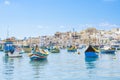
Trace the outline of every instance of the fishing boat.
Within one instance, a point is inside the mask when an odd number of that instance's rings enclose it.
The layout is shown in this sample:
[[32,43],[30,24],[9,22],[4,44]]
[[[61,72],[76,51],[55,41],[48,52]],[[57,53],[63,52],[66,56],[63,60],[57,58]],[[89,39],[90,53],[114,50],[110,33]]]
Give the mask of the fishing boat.
[[[20,55],[21,49],[17,44],[16,46],[14,43],[14,39],[10,38],[9,37],[9,30],[7,28],[7,37],[4,43],[4,48],[5,56],[13,58],[18,57],[22,57],[21,53]],[[8,28],[9,28],[9,27],[8,26]]]
[[39,60],[46,59],[48,55],[48,52],[43,51],[45,50],[41,50],[38,52],[34,52],[30,54],[29,55],[30,59],[33,60]]
[[76,33],[73,27],[73,32],[69,34],[70,39],[69,42],[68,46],[67,47],[67,52],[74,52],[72,53],[77,52],[77,46],[75,42],[73,41],[77,38],[74,37],[76,37]]
[[21,53],[20,55],[21,51],[21,48],[18,46],[12,43],[14,42],[10,40],[12,39],[7,39],[5,43],[4,44],[4,48],[5,56],[12,57],[12,58],[15,57],[22,57]]
[[7,53],[12,49],[13,41],[9,40],[11,39],[6,39],[6,40],[4,44],[4,52]]
[[52,53],[59,53],[60,52],[59,48],[55,46],[56,47],[52,47],[49,51]]
[[67,46],[67,51],[70,52],[77,52],[77,48],[74,46],[69,46],[68,48]]
[[6,55],[11,58],[22,57],[22,54],[21,56],[20,51],[16,51],[12,52],[8,52]]
[[22,47],[24,52],[27,53],[31,53],[32,50],[29,45],[26,45]]
[[103,48],[102,46],[100,50],[101,52],[102,53],[111,54],[115,54],[115,49],[110,47],[111,46],[103,46]]
[[50,52],[53,53],[60,53],[60,50],[58,49],[51,49]]
[[94,49],[96,48],[94,48],[90,45],[89,45],[85,52],[85,57],[98,57],[98,52]]
[[116,51],[120,50],[120,45],[112,45],[111,48],[116,50]]
[[33,50],[33,52],[29,54],[30,59],[33,60],[40,60],[47,59],[48,53],[47,51],[46,53],[46,51],[42,49],[38,49],[38,48],[37,46],[35,50]]

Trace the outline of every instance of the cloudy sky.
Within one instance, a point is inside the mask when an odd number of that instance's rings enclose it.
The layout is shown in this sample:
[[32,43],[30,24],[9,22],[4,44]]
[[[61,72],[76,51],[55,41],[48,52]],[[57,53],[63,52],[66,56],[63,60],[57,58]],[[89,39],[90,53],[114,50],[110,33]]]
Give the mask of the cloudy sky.
[[120,0],[0,0],[0,38],[6,38],[7,34],[7,29],[9,32],[9,37],[14,36],[18,38],[30,37],[31,36],[32,37],[44,35],[49,35],[53,34],[57,31],[65,32],[66,31],[72,31],[73,27],[75,31],[79,31],[88,27],[95,27],[98,29],[103,29],[120,28]]

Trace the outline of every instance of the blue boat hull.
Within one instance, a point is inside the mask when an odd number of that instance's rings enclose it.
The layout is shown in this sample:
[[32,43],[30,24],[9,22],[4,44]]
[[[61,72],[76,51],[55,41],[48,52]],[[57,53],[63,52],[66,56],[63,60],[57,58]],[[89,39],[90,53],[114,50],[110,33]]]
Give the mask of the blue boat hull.
[[101,53],[110,54],[115,54],[115,50],[101,50]]
[[85,57],[98,57],[98,53],[94,52],[85,52]]
[[34,60],[43,60],[47,58],[42,58],[35,56],[34,56],[29,59]]
[[69,52],[77,52],[77,49],[73,49],[75,50],[66,50]]

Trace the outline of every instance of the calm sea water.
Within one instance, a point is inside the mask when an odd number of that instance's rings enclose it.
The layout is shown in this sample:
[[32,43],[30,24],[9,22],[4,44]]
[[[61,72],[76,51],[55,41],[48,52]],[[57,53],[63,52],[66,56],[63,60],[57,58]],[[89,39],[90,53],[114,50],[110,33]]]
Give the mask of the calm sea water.
[[120,52],[117,52],[116,55],[100,54],[99,58],[94,59],[96,58],[88,59],[90,58],[85,59],[84,54],[84,50],[80,50],[80,53],[82,54],[78,55],[77,53],[67,53],[67,51],[65,50],[61,50],[61,53],[52,53],[48,56],[47,60],[39,61],[30,61],[30,60],[27,53],[24,53],[22,58],[7,58],[5,57],[3,52],[0,52],[0,80],[120,80]]

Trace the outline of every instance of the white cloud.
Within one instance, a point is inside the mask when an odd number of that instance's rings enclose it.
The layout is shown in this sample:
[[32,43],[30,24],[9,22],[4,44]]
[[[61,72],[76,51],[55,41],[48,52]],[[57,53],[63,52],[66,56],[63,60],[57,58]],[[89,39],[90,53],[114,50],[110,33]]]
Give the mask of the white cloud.
[[5,5],[10,5],[11,4],[10,1],[6,0],[4,2]]
[[102,27],[115,28],[120,27],[120,25],[115,24],[111,24],[107,22],[103,22],[105,23],[101,23],[97,26]]

